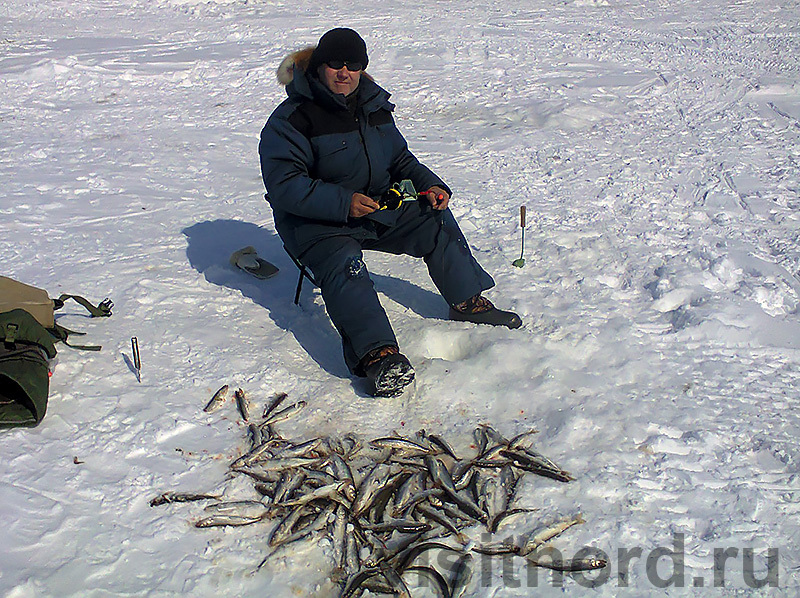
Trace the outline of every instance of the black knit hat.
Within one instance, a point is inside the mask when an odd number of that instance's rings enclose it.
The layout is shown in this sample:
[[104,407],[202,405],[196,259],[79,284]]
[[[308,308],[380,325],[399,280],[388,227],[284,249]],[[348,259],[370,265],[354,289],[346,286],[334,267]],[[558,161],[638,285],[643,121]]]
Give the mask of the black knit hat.
[[314,73],[319,66],[327,62],[332,61],[359,62],[365,70],[368,63],[366,44],[356,31],[348,28],[335,28],[325,33],[320,39],[311,56],[307,71]]

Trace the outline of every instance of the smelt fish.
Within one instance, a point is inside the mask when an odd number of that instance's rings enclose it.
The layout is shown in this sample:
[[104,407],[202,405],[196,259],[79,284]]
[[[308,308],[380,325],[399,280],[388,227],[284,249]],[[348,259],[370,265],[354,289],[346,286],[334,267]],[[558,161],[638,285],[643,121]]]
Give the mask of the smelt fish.
[[195,526],[199,528],[215,527],[220,526],[242,526],[254,524],[262,520],[262,516],[256,517],[238,516],[234,515],[220,514],[203,518],[195,523]]
[[237,408],[245,421],[249,421],[249,402],[243,390],[240,388],[234,392]]
[[263,414],[262,419],[268,418],[271,413],[286,399],[288,395],[284,392],[280,392],[275,394],[270,400],[265,409]]
[[428,577],[435,585],[437,587],[439,596],[446,598],[450,598],[451,594],[448,583],[444,577],[435,569],[433,567],[420,565],[408,566],[403,573],[412,572]]
[[276,412],[272,414],[261,424],[262,428],[269,425],[284,421],[292,417],[301,411],[306,405],[306,401],[298,401],[298,402],[282,410]]
[[248,424],[248,431],[251,437],[251,448],[254,448],[262,444],[263,440],[263,434],[261,428],[253,423]]
[[434,451],[429,448],[408,439],[397,437],[383,437],[372,440],[369,444],[376,448],[389,448],[398,451],[411,454],[426,455]]
[[203,412],[212,412],[220,408],[225,401],[229,387],[226,383],[214,394],[208,404],[204,407]]
[[471,563],[472,559],[471,555],[467,553],[459,557],[451,572],[451,576],[449,582],[450,591],[449,598],[459,598],[465,591],[472,575],[472,570]]
[[603,568],[607,566],[607,562],[605,559],[595,558],[574,559],[566,561],[541,561],[531,558],[527,558],[528,562],[535,566],[562,572],[574,572],[594,570]]
[[434,434],[430,434],[426,437],[430,443],[436,446],[442,451],[456,461],[458,461],[458,458],[455,453],[451,446],[441,436]]
[[382,463],[377,463],[370,472],[361,482],[358,487],[356,497],[353,503],[352,513],[353,517],[358,517],[370,508],[377,493],[382,487],[387,480],[391,472],[391,468],[387,465]]
[[166,492],[150,500],[150,506],[158,506],[170,503],[180,503],[197,501],[202,500],[219,500],[218,496],[194,493],[174,492]]
[[243,500],[239,501],[233,501],[216,503],[205,507],[204,511],[210,515],[234,515],[239,517],[256,518],[260,518],[266,515],[269,511],[268,507],[263,503],[259,501],[249,500]]
[[521,548],[519,552],[520,556],[526,556],[530,554],[546,542],[562,533],[574,525],[585,523],[585,521],[580,514],[572,518],[554,525],[539,532],[527,540]]

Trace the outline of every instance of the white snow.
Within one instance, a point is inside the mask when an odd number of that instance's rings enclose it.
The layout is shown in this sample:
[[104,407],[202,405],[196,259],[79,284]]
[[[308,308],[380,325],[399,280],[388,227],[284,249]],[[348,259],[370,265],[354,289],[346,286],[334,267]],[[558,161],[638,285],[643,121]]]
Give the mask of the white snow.
[[[252,498],[251,484],[227,476],[227,466],[246,446],[246,429],[231,405],[209,415],[201,409],[221,384],[244,388],[258,406],[278,390],[309,403],[302,417],[279,426],[291,436],[410,434],[424,426],[469,454],[472,428],[485,421],[508,435],[538,427],[537,447],[576,477],[570,484],[530,478],[520,490],[519,503],[541,510],[503,529],[520,535],[542,518],[557,519],[581,513],[586,521],[552,543],[568,557],[587,545],[610,555],[609,579],[593,590],[567,574],[560,589],[542,571],[533,590],[521,565],[504,581],[500,558],[486,579],[476,570],[466,596],[590,595],[603,596],[687,595],[702,580],[705,594],[749,593],[744,553],[754,551],[756,579],[766,579],[768,548],[779,549],[778,585],[756,593],[796,597],[800,583],[800,307],[800,10],[796,3],[769,1],[415,1],[89,0],[0,2],[0,273],[58,294],[66,291],[116,303],[112,319],[87,319],[81,308],[68,306],[58,321],[104,347],[98,354],[59,348],[46,419],[38,428],[0,431],[0,595],[16,598],[47,596],[334,595],[326,543],[298,545],[254,575],[269,527],[194,529],[200,505],[148,506],[153,495],[176,488]],[[455,189],[452,207],[479,260],[498,281],[489,298],[522,314],[526,326],[516,332],[453,322],[419,261],[368,253],[367,262],[403,348],[418,370],[417,391],[404,401],[376,401],[348,374],[318,291],[306,285],[299,309],[292,302],[297,274],[274,230],[258,167],[257,138],[269,113],[285,97],[273,74],[282,58],[337,25],[356,27],[368,41],[371,74],[394,95],[397,120],[413,151]],[[647,557],[660,547],[672,549],[676,533],[684,537],[685,587],[658,588],[648,576]],[[231,269],[228,256],[248,244],[282,269],[278,277],[262,282]],[[724,588],[714,588],[714,550],[739,549],[727,563]],[[527,206],[524,269],[510,266],[520,253],[519,205]],[[131,368],[130,337],[140,340],[142,383]],[[669,580],[674,563],[662,557],[657,574]],[[641,552],[625,566],[620,550]]]

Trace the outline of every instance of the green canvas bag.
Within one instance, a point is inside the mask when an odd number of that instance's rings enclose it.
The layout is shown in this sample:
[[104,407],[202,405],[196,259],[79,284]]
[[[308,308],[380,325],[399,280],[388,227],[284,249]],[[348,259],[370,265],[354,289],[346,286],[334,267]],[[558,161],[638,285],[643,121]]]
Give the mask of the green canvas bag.
[[55,357],[57,353],[52,335],[29,313],[22,308],[0,313],[0,375],[0,427],[37,426],[45,415],[49,390],[49,361]]
[[87,350],[99,351],[102,347],[93,345],[73,345],[68,340],[69,335],[83,335],[84,333],[76,332],[68,329],[55,322],[54,311],[63,307],[66,299],[72,299],[84,307],[89,313],[91,317],[107,317],[111,315],[112,301],[107,298],[95,306],[83,297],[77,295],[63,294],[57,299],[51,299],[45,290],[34,287],[4,276],[0,276],[0,313],[19,308],[28,312],[58,340],[63,342],[70,347]]
[[50,361],[56,357],[55,341],[61,341],[73,348],[97,351],[102,347],[91,345],[73,345],[68,342],[68,336],[83,334],[69,330],[55,322],[54,311],[62,307],[66,299],[73,299],[87,309],[92,317],[106,317],[111,315],[112,302],[107,298],[96,306],[80,296],[63,294],[57,299],[51,299],[45,291],[0,275],[0,427],[35,426],[40,423],[46,412],[49,389]]

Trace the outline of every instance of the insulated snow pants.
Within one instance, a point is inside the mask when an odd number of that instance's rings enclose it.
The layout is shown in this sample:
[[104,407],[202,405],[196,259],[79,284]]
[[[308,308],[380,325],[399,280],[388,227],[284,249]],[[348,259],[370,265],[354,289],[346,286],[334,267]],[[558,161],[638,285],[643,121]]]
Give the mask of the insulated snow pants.
[[397,341],[386,314],[380,303],[363,259],[363,250],[374,250],[423,258],[433,282],[447,303],[452,306],[494,286],[494,281],[472,256],[464,236],[450,210],[436,211],[421,202],[405,203],[396,224],[390,227],[370,222],[376,231],[367,238],[344,235],[322,238],[300,257],[301,261],[310,268],[320,289],[328,312],[342,339],[345,362],[353,374],[363,375],[358,366],[361,359],[371,350],[390,344],[396,345]]

